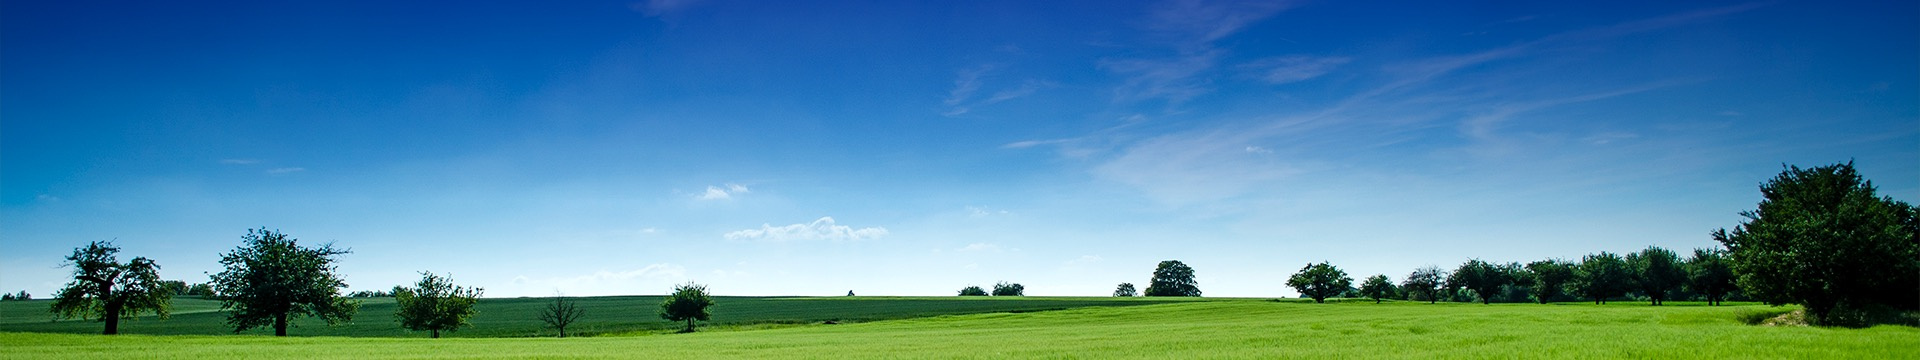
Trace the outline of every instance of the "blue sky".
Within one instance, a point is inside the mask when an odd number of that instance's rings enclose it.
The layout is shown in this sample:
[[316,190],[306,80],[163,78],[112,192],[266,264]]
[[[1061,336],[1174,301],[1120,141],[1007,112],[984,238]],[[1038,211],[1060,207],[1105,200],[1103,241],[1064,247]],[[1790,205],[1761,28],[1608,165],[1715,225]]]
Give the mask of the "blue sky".
[[1715,246],[1707,232],[1732,225],[1759,200],[1756,186],[1788,165],[1815,166],[1851,160],[1888,196],[1913,203],[1920,193],[1920,9],[1908,2],[1542,2],[884,2],[653,1],[520,4],[259,3],[191,4],[8,1],[0,13],[0,289],[46,296],[67,280],[60,257],[89,241],[116,239],[124,257],[153,257],[166,277],[201,283],[249,228],[277,228],[301,240],[353,249],[338,265],[353,290],[385,289],[433,270],[497,296],[660,294],[689,279],[725,295],[950,295],[963,286],[1019,281],[1031,295],[1106,295],[1121,281],[1144,285],[1158,260],[1179,259],[1194,267],[1206,296],[1293,297],[1283,279],[1309,262],[1329,261],[1357,278],[1383,273],[1398,281],[1418,265],[1454,266],[1470,258],[1520,262],[1662,246],[1678,250]]

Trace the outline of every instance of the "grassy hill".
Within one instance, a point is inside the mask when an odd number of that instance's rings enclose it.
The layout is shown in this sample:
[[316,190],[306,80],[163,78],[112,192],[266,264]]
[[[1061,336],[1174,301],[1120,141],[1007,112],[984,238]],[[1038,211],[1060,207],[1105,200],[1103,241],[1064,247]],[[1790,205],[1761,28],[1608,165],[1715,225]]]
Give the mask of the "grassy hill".
[[[606,336],[587,338],[533,338],[451,339],[225,336],[113,336],[0,332],[0,358],[99,358],[129,354],[158,358],[490,358],[513,357],[616,358],[1182,358],[1649,358],[1672,359],[1709,358],[1920,358],[1920,328],[1897,326],[1851,329],[1753,326],[1739,321],[1741,313],[1779,310],[1762,306],[1647,306],[1643,304],[1587,305],[1370,303],[1356,302],[1321,304],[1232,299],[1135,306],[1086,307],[1058,311],[951,315],[838,325],[819,325],[652,336]],[[777,305],[822,306],[811,302],[849,304],[859,301],[829,300],[783,300]]]
[[[1095,306],[1123,306],[1153,304],[1191,299],[999,297],[716,297],[711,324],[721,327],[770,327],[827,321],[854,322],[961,314],[1054,310]],[[583,336],[676,329],[681,325],[664,321],[657,316],[658,305],[664,298],[656,296],[573,297],[587,314],[569,329],[570,335]],[[552,336],[537,317],[552,298],[487,298],[477,304],[478,314],[470,320],[473,326],[442,335],[449,337],[507,337]],[[184,335],[217,335],[232,334],[217,301],[187,298],[175,299],[172,318],[161,321],[150,316],[121,323],[121,334]],[[353,322],[333,327],[314,319],[298,319],[288,333],[295,336],[426,337],[426,333],[403,330],[392,315],[396,308],[392,298],[366,298]],[[92,334],[100,332],[101,323],[87,320],[54,320],[48,310],[51,299],[17,302],[0,302],[0,332],[46,332]],[[271,329],[254,329],[243,334],[271,334]]]

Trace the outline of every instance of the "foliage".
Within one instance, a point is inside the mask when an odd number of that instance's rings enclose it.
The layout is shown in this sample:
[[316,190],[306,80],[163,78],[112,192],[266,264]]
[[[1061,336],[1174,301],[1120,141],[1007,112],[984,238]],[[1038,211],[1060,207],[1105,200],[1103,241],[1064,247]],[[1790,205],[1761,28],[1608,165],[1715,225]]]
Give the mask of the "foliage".
[[1351,286],[1352,280],[1345,272],[1325,262],[1317,264],[1308,264],[1294,274],[1285,284],[1295,289],[1305,297],[1310,297],[1317,303],[1323,303],[1327,297],[1339,295]]
[[1735,277],[1724,250],[1714,249],[1696,249],[1693,256],[1687,260],[1686,265],[1688,280],[1686,287],[1690,290],[1704,296],[1709,305],[1719,305],[1724,299],[1728,293],[1735,289],[1734,285]]
[[1117,287],[1112,296],[1115,297],[1134,297],[1138,295],[1134,285],[1131,283],[1120,283]]
[[1860,317],[1836,312],[1855,313],[1881,308],[1920,309],[1920,252],[1920,208],[1876,194],[1876,188],[1855,170],[1850,162],[1807,169],[1788,167],[1780,174],[1760,187],[1763,198],[1755,210],[1740,213],[1747,219],[1730,231],[1719,229],[1712,236],[1726,246],[1733,272],[1740,275],[1736,282],[1745,295],[1772,304],[1804,304],[1809,319],[1816,324],[1861,325],[1844,319]]
[[17,293],[10,293],[0,294],[0,301],[18,301],[31,300],[32,298],[30,294],[27,291],[23,290]]
[[705,321],[709,320],[711,315],[709,309],[714,303],[705,285],[690,283],[675,286],[675,291],[660,306],[660,318],[672,321],[686,321],[686,327],[682,332],[690,333],[695,331],[694,320]]
[[452,332],[463,326],[470,325],[468,319],[475,314],[474,304],[484,291],[480,288],[469,288],[453,285],[450,278],[437,276],[429,272],[421,272],[423,278],[411,288],[405,288],[394,296],[398,308],[395,315],[402,327],[415,331],[429,331],[432,338],[439,338],[442,331]]
[[579,308],[577,302],[568,300],[561,296],[555,296],[553,302],[546,306],[539,316],[540,320],[549,327],[557,330],[561,339],[567,336],[566,328],[577,321],[583,316],[585,311]]
[[1569,291],[1594,300],[1596,304],[1604,304],[1607,298],[1623,295],[1634,286],[1633,270],[1624,259],[1617,255],[1607,252],[1601,252],[1597,254],[1585,256],[1580,264],[1575,267],[1574,275],[1567,285]]
[[1662,304],[1669,293],[1680,288],[1686,282],[1686,273],[1679,260],[1677,254],[1669,250],[1655,246],[1650,247],[1637,253],[1628,254],[1627,261],[1633,269],[1638,289],[1641,293],[1649,298],[1651,305],[1657,306]]
[[347,297],[354,298],[364,298],[387,297],[393,297],[399,292],[391,292],[375,290],[362,290],[348,293]]
[[1457,288],[1472,291],[1485,304],[1491,303],[1494,297],[1499,294],[1503,286],[1512,284],[1514,280],[1510,270],[1476,259],[1463,264],[1450,275],[1446,282],[1446,287],[1452,289]]
[[1375,275],[1365,280],[1359,290],[1360,294],[1368,298],[1374,299],[1378,304],[1383,299],[1396,297],[1398,290],[1386,275]]
[[1159,263],[1156,267],[1149,285],[1143,294],[1148,297],[1169,296],[1200,297],[1201,293],[1196,284],[1194,270],[1182,262],[1175,260],[1167,260]]
[[243,244],[230,253],[222,254],[221,263],[226,270],[212,276],[215,291],[220,294],[234,333],[257,327],[272,326],[276,336],[284,336],[293,316],[317,316],[331,326],[350,321],[359,304],[339,296],[337,290],[348,285],[336,274],[335,256],[351,253],[344,249],[334,249],[330,243],[316,248],[304,248],[284,233],[263,229],[251,230],[243,238]]
[[993,286],[992,296],[1024,296],[1024,286],[1017,283],[1000,282]]
[[1430,304],[1436,302],[1440,296],[1440,288],[1444,283],[1447,276],[1445,272],[1436,266],[1431,265],[1414,270],[1402,284],[1402,289],[1409,294],[1409,300],[1427,299]]
[[1566,285],[1572,279],[1575,265],[1562,260],[1550,259],[1528,263],[1525,267],[1533,284],[1530,289],[1530,295],[1542,304],[1546,304],[1559,294]]
[[986,290],[978,286],[970,285],[959,291],[958,296],[988,296],[989,294]]
[[[63,318],[82,317],[104,321],[103,335],[118,334],[118,326],[120,318],[131,318],[145,312],[152,312],[162,318],[169,316],[172,292],[167,290],[157,274],[159,266],[150,259],[138,256],[126,263],[118,263],[115,254],[121,250],[107,241],[96,241],[77,249],[66,258],[62,266],[72,267],[74,279],[57,292],[50,310]],[[19,298],[30,297],[23,290]]]

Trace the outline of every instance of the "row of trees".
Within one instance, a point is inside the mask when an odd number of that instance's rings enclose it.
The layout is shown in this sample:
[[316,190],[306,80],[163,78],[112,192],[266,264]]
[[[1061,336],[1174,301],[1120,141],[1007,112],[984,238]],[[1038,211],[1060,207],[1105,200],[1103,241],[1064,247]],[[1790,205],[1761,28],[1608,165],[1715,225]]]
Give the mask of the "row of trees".
[[1390,299],[1440,301],[1464,293],[1467,301],[1492,302],[1536,301],[1543,304],[1567,294],[1589,299],[1600,305],[1609,299],[1634,293],[1646,297],[1652,305],[1660,305],[1672,294],[1684,289],[1700,295],[1711,305],[1716,305],[1736,288],[1723,251],[1703,249],[1696,250],[1692,258],[1682,262],[1674,252],[1658,247],[1650,248],[1624,257],[1605,252],[1587,256],[1577,263],[1555,259],[1536,261],[1523,265],[1519,263],[1495,264],[1476,259],[1470,260],[1451,271],[1432,266],[1415,269],[1402,283],[1395,285],[1387,275],[1373,275],[1356,288],[1345,272],[1327,262],[1309,264],[1293,275],[1285,284],[1318,303],[1329,297],[1363,297],[1376,300]]
[[990,294],[986,289],[976,286],[970,285],[958,291],[958,296],[1024,296],[1024,286],[1017,283],[1009,283],[1004,281],[995,284]]
[[32,297],[27,291],[23,290],[17,293],[10,293],[0,294],[0,301],[18,301],[31,300]]

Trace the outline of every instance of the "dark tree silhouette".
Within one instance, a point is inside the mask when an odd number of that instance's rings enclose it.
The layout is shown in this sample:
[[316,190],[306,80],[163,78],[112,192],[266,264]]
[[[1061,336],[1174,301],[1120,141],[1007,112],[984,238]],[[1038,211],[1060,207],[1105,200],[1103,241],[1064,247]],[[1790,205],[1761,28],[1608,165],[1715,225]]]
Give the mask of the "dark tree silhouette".
[[1308,264],[1295,274],[1285,284],[1295,289],[1303,295],[1312,298],[1317,303],[1323,303],[1326,298],[1340,295],[1351,287],[1352,279],[1344,272],[1326,262],[1316,264]]
[[686,327],[681,332],[690,333],[695,331],[694,320],[707,321],[710,317],[709,307],[714,304],[705,285],[690,283],[676,286],[673,294],[660,305],[660,317],[670,321],[686,321]]
[[1024,296],[1024,286],[1017,283],[999,282],[994,287],[992,294],[994,296]]
[[[121,318],[131,318],[145,312],[151,312],[162,318],[168,318],[172,292],[167,289],[157,274],[159,266],[147,258],[137,257],[126,263],[119,263],[114,256],[120,249],[107,241],[96,241],[77,249],[62,264],[73,268],[74,280],[57,292],[50,310],[64,318],[86,317],[104,321],[103,335],[113,335],[118,333],[117,327]],[[16,298],[23,300],[30,298],[23,290]]]
[[423,278],[412,287],[403,289],[394,295],[397,304],[396,317],[402,326],[412,331],[429,331],[432,338],[439,338],[442,331],[452,332],[463,326],[471,325],[467,320],[477,312],[473,307],[484,290],[480,288],[469,288],[453,285],[450,278],[438,276],[429,272],[421,272]]
[[1376,300],[1376,304],[1380,303],[1382,299],[1391,298],[1397,295],[1398,290],[1386,275],[1375,275],[1365,280],[1359,290],[1362,296]]
[[1494,296],[1499,293],[1502,286],[1509,285],[1514,282],[1511,272],[1498,266],[1477,259],[1473,259],[1463,264],[1448,277],[1447,284],[1448,289],[1465,288],[1477,295],[1484,304],[1489,304]]
[[1201,296],[1201,292],[1198,288],[1193,269],[1178,260],[1168,260],[1158,263],[1150,283],[1145,292],[1145,296],[1176,296],[1197,297]]
[[1130,283],[1120,283],[1117,287],[1113,294],[1114,297],[1133,297],[1138,295],[1134,285]]
[[1425,297],[1431,304],[1437,301],[1440,295],[1440,291],[1447,278],[1447,274],[1436,266],[1429,265],[1413,271],[1403,283],[1402,288],[1411,295],[1420,295]]
[[584,310],[578,308],[577,304],[573,301],[569,301],[563,296],[555,296],[553,302],[548,304],[539,317],[548,326],[556,329],[559,333],[559,337],[563,338],[567,336],[566,328],[584,315]]
[[1735,289],[1735,276],[1726,257],[1724,250],[1712,249],[1696,249],[1693,256],[1686,263],[1688,278],[1687,288],[1704,296],[1707,300],[1710,306],[1717,306],[1723,301],[1727,294]]
[[317,248],[304,248],[284,233],[263,229],[251,230],[243,238],[243,244],[232,252],[223,254],[221,262],[226,270],[212,276],[215,289],[223,301],[223,308],[228,310],[228,322],[236,333],[257,327],[272,326],[276,336],[286,336],[286,330],[294,316],[314,316],[332,325],[350,321],[359,304],[338,295],[339,289],[348,286],[335,272],[334,257],[351,252],[343,249],[334,249],[331,244],[324,244]]
[[1607,252],[1601,252],[1597,254],[1585,256],[1582,261],[1574,270],[1574,276],[1567,286],[1569,290],[1583,297],[1593,299],[1596,304],[1605,304],[1607,298],[1623,295],[1635,285],[1632,267],[1620,256]]
[[989,294],[986,290],[978,286],[973,286],[971,285],[964,288],[959,291],[958,296],[988,296]]
[[1566,284],[1571,281],[1574,273],[1573,264],[1562,260],[1549,259],[1551,260],[1536,261],[1526,265],[1526,269],[1533,281],[1533,285],[1531,289],[1531,295],[1541,304],[1546,304],[1561,293]]
[[1877,195],[1874,185],[1858,173],[1850,162],[1807,169],[1789,167],[1760,187],[1763,198],[1755,210],[1740,213],[1747,219],[1730,231],[1719,229],[1712,236],[1726,246],[1742,294],[1773,305],[1795,303],[1804,305],[1809,319],[1821,325],[1866,325],[1866,314],[1882,309],[1920,309],[1920,263],[1920,207]]
[[1648,249],[1627,255],[1627,261],[1633,269],[1638,289],[1650,299],[1650,304],[1654,306],[1662,305],[1668,293],[1681,287],[1687,280],[1686,273],[1676,254],[1669,250],[1651,245]]

